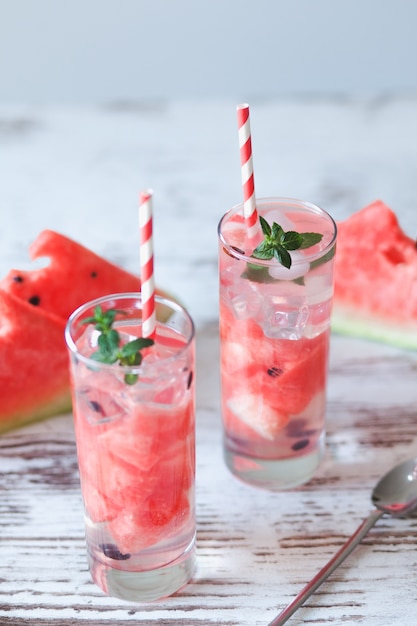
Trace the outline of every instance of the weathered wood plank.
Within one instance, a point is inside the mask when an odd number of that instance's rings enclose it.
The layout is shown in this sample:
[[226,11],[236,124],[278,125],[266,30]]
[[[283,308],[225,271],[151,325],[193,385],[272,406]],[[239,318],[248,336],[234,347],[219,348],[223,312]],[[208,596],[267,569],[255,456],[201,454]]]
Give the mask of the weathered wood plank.
[[[210,324],[199,333],[199,372],[205,382],[198,394],[198,571],[194,581],[172,598],[157,604],[140,607],[105,597],[90,581],[85,562],[82,518],[71,416],[63,416],[4,435],[0,441],[0,489],[2,494],[0,529],[0,616],[3,624],[64,624],[142,621],[169,624],[266,624],[344,542],[371,508],[370,491],[376,478],[395,461],[413,452],[417,426],[414,409],[416,355],[334,336],[330,377],[328,455],[316,477],[306,486],[290,492],[273,494],[251,488],[230,477],[222,462],[218,406],[218,387],[213,360],[217,350],[216,324]],[[383,519],[349,559],[298,614],[299,623],[338,623],[342,614],[347,621],[374,625],[385,624],[399,596],[404,610],[415,601],[417,593],[409,583],[406,596],[402,589],[407,571],[417,559],[417,519],[397,520]],[[371,379],[360,400],[342,382],[350,372],[352,385],[366,376]],[[398,376],[401,398],[387,389],[387,379]],[[378,580],[385,589],[376,591]]]

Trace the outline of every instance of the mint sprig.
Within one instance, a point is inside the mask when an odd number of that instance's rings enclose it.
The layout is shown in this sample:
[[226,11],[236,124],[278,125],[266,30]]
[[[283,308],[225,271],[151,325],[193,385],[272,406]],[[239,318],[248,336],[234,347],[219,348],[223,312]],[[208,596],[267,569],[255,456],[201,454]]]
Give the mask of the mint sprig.
[[277,259],[279,263],[288,269],[290,269],[292,262],[290,251],[308,248],[320,242],[323,236],[322,234],[311,232],[307,232],[299,233],[295,231],[285,231],[280,225],[275,222],[270,225],[263,216],[259,216],[261,227],[265,239],[252,251],[252,257],[262,260],[269,260],[273,258]]
[[[149,338],[137,338],[121,346],[121,338],[119,333],[113,327],[114,322],[117,314],[124,314],[124,311],[113,309],[103,311],[101,307],[97,306],[94,310],[94,315],[83,320],[82,323],[86,324],[91,323],[100,333],[97,340],[98,350],[91,355],[92,359],[102,363],[111,364],[118,363],[125,366],[136,366],[141,364],[143,357],[141,350],[154,344],[153,340]],[[136,383],[139,375],[127,373],[124,378],[125,382],[130,385]]]

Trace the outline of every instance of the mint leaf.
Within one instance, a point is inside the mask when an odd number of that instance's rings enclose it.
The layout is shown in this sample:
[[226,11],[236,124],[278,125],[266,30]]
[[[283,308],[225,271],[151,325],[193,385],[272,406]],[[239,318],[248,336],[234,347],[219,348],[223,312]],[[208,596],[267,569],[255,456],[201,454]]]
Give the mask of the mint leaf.
[[306,233],[301,233],[302,238],[302,242],[300,246],[300,249],[305,249],[310,247],[320,242],[323,236],[322,234],[311,232],[304,232]]
[[291,267],[292,262],[290,254],[287,251],[282,245],[277,244],[276,248],[274,250],[274,256],[282,265],[288,269]]
[[267,221],[261,216],[259,216],[260,223],[262,231],[266,238],[271,236],[271,228]]
[[270,242],[264,241],[253,251],[252,256],[259,259],[268,260],[274,257],[274,247]]
[[96,329],[105,332],[111,329],[117,314],[124,314],[124,311],[114,309],[110,309],[104,313],[99,304],[94,311],[94,316],[87,317],[83,321],[83,323],[90,323],[95,324]]
[[[100,331],[97,342],[98,350],[91,355],[92,359],[102,363],[113,364],[117,362],[121,365],[140,365],[142,358],[141,350],[154,344],[153,340],[149,338],[139,338],[127,343],[120,347],[121,338],[118,332],[112,327],[116,318],[116,314],[125,314],[125,312],[115,309],[110,309],[104,312],[99,305],[94,309],[94,315],[86,318],[81,322],[84,324],[94,324],[95,329]],[[138,379],[138,375],[127,373],[124,378],[126,384],[133,385]]]
[[138,338],[122,346],[118,357],[121,364],[126,365],[139,365],[142,361],[142,356],[140,352],[143,348],[150,346],[154,343],[153,340],[144,338]]
[[277,241],[282,241],[285,235],[284,231],[281,226],[274,222],[273,223],[271,231],[271,239]]
[[287,250],[296,250],[301,248],[303,241],[303,237],[301,234],[294,231],[287,231],[284,235],[282,241],[282,245]]
[[285,232],[283,228],[274,221],[271,227],[266,219],[261,216],[259,216],[262,231],[265,239],[254,249],[251,256],[261,260],[268,260],[275,258],[285,267],[289,269],[291,267],[292,261],[289,251],[308,248],[320,242],[323,236],[322,234],[313,232],[299,233],[295,231],[289,231]]
[[99,355],[101,355],[102,362],[113,363],[117,361],[118,357],[118,348],[120,339],[118,333],[114,330],[109,330],[111,331],[101,333],[98,338]]
[[124,356],[129,356],[137,352],[146,347],[150,347],[154,343],[152,339],[144,338],[138,338],[126,344],[122,347],[121,352]]

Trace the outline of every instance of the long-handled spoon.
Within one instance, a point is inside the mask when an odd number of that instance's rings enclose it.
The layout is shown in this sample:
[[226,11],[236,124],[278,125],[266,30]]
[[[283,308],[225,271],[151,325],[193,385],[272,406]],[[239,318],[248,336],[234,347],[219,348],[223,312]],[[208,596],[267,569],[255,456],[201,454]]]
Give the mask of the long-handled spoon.
[[293,614],[315,591],[344,560],[352,551],[355,547],[382,516],[387,513],[393,516],[403,516],[417,508],[417,458],[413,458],[402,463],[393,468],[379,480],[372,493],[372,501],[376,508],[362,523],[350,538],[334,556],[299,593],[294,599],[274,620],[270,622],[268,626],[282,626]]

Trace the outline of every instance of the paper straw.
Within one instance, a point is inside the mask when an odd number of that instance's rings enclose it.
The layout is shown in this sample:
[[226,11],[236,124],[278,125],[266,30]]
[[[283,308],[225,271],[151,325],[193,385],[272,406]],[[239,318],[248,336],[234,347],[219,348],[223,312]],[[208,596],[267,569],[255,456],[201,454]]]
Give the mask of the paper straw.
[[141,288],[143,312],[142,313],[142,333],[143,337],[154,339],[156,330],[155,307],[154,259],[153,246],[152,200],[153,191],[149,190],[140,194],[139,217],[140,243]]
[[252,239],[258,233],[258,215],[256,207],[256,201],[254,179],[252,152],[249,105],[245,103],[237,106],[237,113],[239,137],[239,141],[243,195],[244,215],[246,223],[249,239]]

